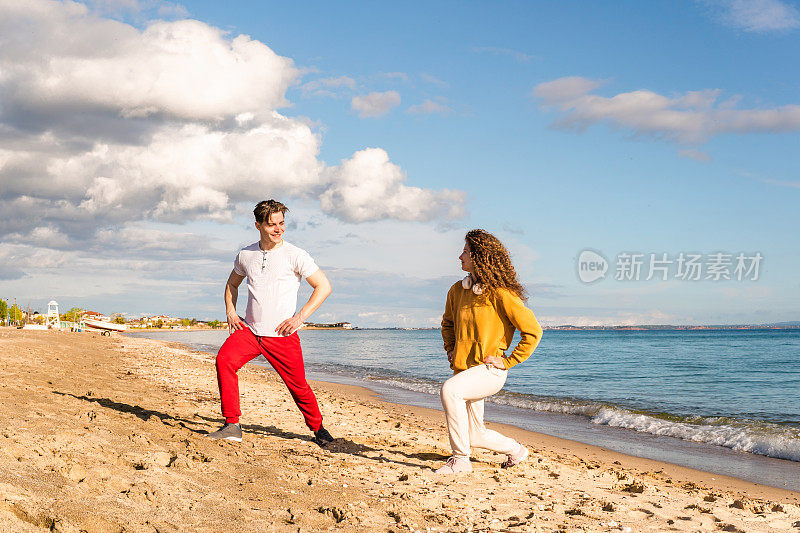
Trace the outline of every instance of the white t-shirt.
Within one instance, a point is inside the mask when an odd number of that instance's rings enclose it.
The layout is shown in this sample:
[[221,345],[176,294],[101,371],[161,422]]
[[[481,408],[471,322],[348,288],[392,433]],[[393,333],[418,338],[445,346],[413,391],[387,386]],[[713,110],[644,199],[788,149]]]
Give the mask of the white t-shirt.
[[245,320],[255,335],[273,337],[279,336],[275,329],[282,321],[295,315],[297,304],[297,295],[301,280],[315,273],[319,268],[307,252],[283,240],[283,245],[268,251],[262,251],[257,242],[241,250],[234,261],[234,272],[247,278],[248,300]]

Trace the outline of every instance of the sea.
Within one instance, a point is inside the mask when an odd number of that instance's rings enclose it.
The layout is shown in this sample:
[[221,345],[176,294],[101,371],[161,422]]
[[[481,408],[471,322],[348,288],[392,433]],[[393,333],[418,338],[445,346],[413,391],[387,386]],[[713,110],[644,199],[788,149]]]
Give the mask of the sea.
[[[800,329],[714,330],[577,331],[547,330],[532,357],[511,369],[504,390],[487,400],[486,419],[642,457],[654,459],[776,487],[800,490]],[[393,402],[441,409],[438,393],[442,382],[451,375],[439,330],[309,330],[300,332],[308,379],[364,386]],[[183,343],[191,348],[215,353],[227,337],[227,331],[147,331],[129,335]],[[262,356],[251,363],[269,366]]]

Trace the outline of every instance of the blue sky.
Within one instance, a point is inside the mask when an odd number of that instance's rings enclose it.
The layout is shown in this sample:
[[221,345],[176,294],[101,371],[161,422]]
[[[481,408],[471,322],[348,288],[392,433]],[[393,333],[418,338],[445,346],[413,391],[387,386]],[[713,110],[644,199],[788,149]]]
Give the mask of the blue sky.
[[[35,30],[9,38],[18,50],[33,47],[30,59],[7,44],[1,63],[23,73],[0,82],[1,181],[8,220],[0,230],[0,294],[43,308],[52,297],[61,303],[132,315],[165,313],[203,318],[222,316],[221,289],[237,247],[255,239],[248,212],[263,195],[279,196],[293,208],[287,239],[309,250],[331,277],[336,291],[316,318],[351,321],[362,326],[435,326],[447,287],[460,276],[457,259],[465,230],[483,226],[507,243],[531,296],[529,303],[544,324],[741,323],[798,320],[798,208],[799,72],[800,3],[780,0],[592,3],[370,2],[322,3],[95,1],[85,7],[37,0],[30,9],[5,7],[8,24],[24,19]],[[758,280],[615,281],[614,260],[620,252],[762,254]],[[606,279],[587,285],[577,277],[576,257],[586,247],[600,252],[612,263]],[[82,30],[88,44],[67,48],[54,27]],[[58,90],[40,93],[35,77],[59,80]],[[52,158],[47,165],[32,165],[33,153]],[[89,81],[108,72],[109,89]],[[141,70],[132,81],[123,72],[130,63]],[[266,127],[271,133],[250,143]]]

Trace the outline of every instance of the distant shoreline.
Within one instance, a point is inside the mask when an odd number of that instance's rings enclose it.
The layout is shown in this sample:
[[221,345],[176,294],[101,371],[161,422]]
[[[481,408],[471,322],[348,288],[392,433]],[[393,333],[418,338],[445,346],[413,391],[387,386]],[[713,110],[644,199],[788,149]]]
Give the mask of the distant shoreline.
[[[796,325],[682,325],[644,325],[622,326],[575,326],[571,325],[551,326],[544,326],[542,330],[549,331],[717,331],[750,330],[785,331],[800,330],[800,324]],[[335,327],[304,326],[301,330],[374,331],[415,331],[440,330],[440,327],[416,328],[394,327],[371,328],[367,327],[355,327],[349,328]],[[178,332],[193,331],[224,331],[225,327],[216,328],[206,327],[166,328],[133,328],[129,327],[127,331],[174,331]]]
[[163,332],[172,331],[180,332],[193,331],[220,331],[228,329],[225,326],[216,328],[210,327],[184,327],[176,328],[166,327],[162,328],[150,327],[131,327],[129,326],[125,332],[140,331],[165,331]]
[[[575,326],[571,325],[549,326],[544,326],[543,331],[760,331],[785,331],[800,330],[800,324],[782,325],[773,325],[766,324],[762,325],[644,325],[622,326]],[[436,327],[407,328],[403,327],[354,327],[350,328],[336,327],[305,326],[302,330],[370,331],[416,331],[439,330],[442,328]],[[129,326],[126,332],[147,331],[179,332],[194,331],[223,331],[227,329],[225,326],[216,328],[204,326],[200,327],[160,328],[142,328]],[[17,326],[0,326],[1,329],[17,329]]]
[[777,325],[763,324],[761,325],[642,325],[620,326],[575,326],[571,325],[549,326],[542,327],[544,330],[555,331],[662,331],[691,331],[696,330],[707,331],[711,330],[715,331],[744,330],[796,330],[800,329],[800,324],[782,325]]
[[300,330],[345,330],[350,331],[355,330],[361,328],[349,327],[351,328],[340,327],[336,327],[330,326],[332,327],[309,326],[303,326]]
[[[220,327],[212,327],[207,325],[199,326],[175,326],[177,327],[168,326],[160,328],[156,327],[128,327],[128,331],[201,331],[226,330],[228,325],[224,321]],[[349,323],[343,323],[349,326],[337,325],[305,324],[299,329],[308,330],[354,330],[359,328],[349,325]]]
[[[742,330],[767,330],[771,331],[788,330],[800,330],[800,325],[782,326],[760,325],[733,325],[691,326],[669,325],[645,325],[623,326],[577,326],[566,325],[562,326],[543,326],[543,330],[548,331],[696,331],[719,331]],[[441,330],[439,327],[420,328],[386,327],[380,328],[361,327],[352,329],[375,331],[410,331]],[[333,328],[303,328],[306,329],[335,329]]]

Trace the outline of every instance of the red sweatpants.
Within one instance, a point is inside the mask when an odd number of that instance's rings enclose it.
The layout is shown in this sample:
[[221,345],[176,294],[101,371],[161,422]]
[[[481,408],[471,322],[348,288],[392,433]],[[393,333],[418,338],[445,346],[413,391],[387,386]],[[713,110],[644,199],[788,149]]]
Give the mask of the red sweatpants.
[[220,349],[216,359],[217,375],[222,407],[222,413],[228,423],[238,423],[241,413],[237,372],[245,364],[262,353],[286,384],[296,404],[304,416],[306,424],[312,431],[318,431],[322,425],[322,418],[316,398],[306,379],[299,337],[296,332],[286,337],[276,337],[256,336],[247,326],[231,334]]

